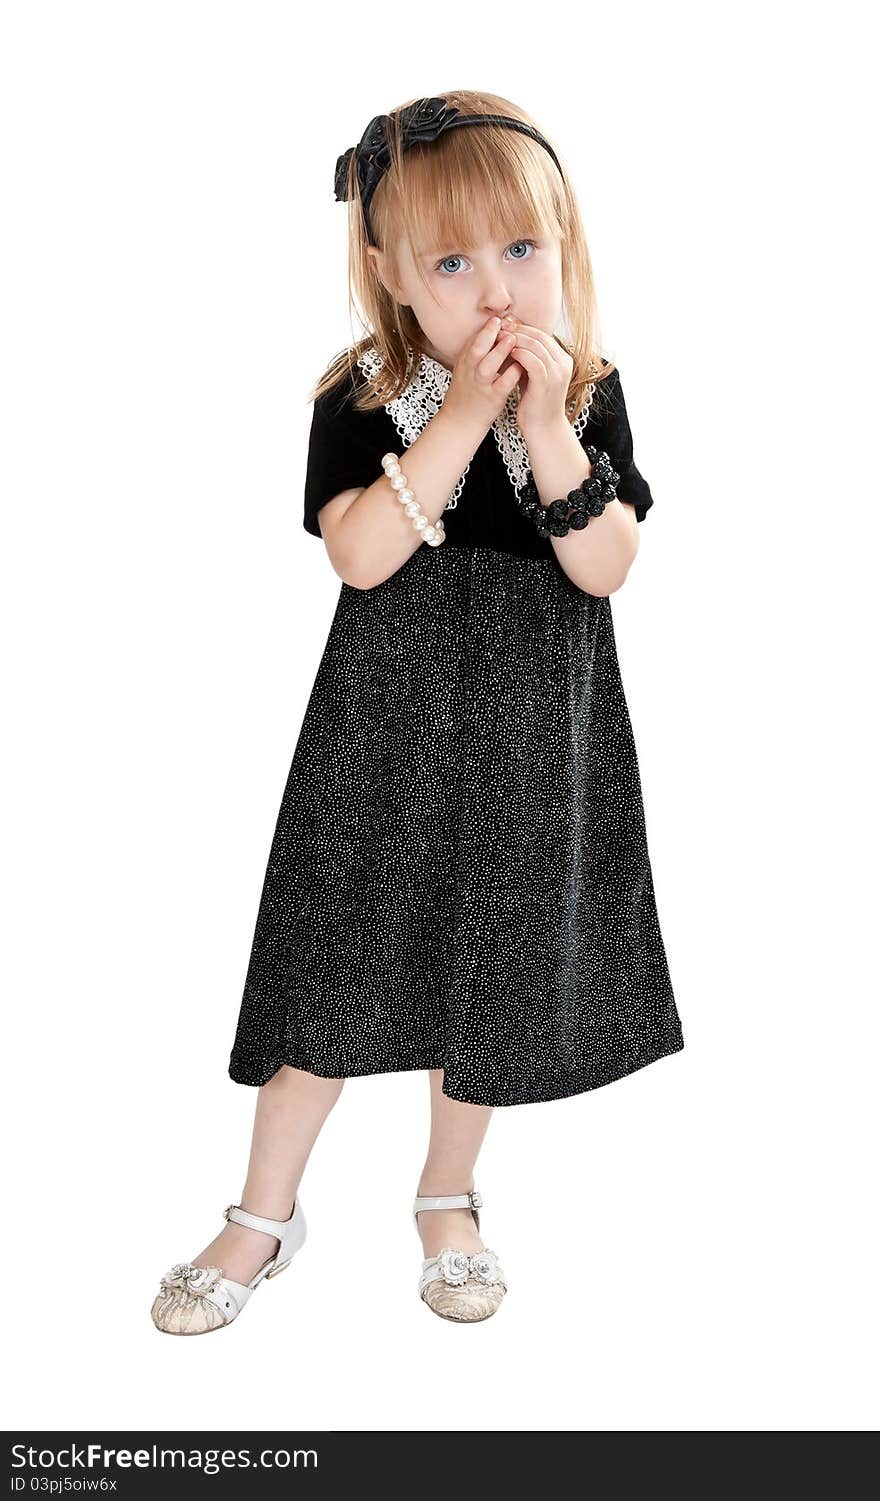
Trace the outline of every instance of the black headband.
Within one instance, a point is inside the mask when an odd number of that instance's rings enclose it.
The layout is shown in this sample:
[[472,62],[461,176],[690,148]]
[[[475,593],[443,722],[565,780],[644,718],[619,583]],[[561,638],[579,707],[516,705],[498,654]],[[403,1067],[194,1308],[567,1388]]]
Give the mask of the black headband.
[[[483,124],[500,125],[515,129],[537,141],[549,152],[562,175],[562,168],[553,149],[540,133],[528,123],[506,116],[490,114],[464,115],[442,97],[420,99],[399,112],[401,150],[405,151],[414,145],[433,141],[446,130],[454,126]],[[375,244],[369,213],[369,203],[382,176],[392,162],[386,132],[389,115],[378,115],[370,121],[357,147],[350,147],[337,158],[334,182],[336,201],[346,201],[350,195],[347,190],[350,159],[354,154],[357,158],[357,179],[369,243]]]

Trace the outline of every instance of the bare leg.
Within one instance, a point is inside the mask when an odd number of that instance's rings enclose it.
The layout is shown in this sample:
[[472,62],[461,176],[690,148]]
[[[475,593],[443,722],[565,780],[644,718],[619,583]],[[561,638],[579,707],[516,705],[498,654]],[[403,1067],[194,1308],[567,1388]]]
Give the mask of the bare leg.
[[[326,1119],[341,1094],[344,1079],[326,1079],[284,1064],[258,1092],[247,1179],[239,1204],[248,1212],[286,1221],[293,1212],[295,1198],[308,1157]],[[215,1239],[192,1261],[197,1266],[217,1265],[230,1279],[247,1284],[280,1244],[278,1238],[229,1221]]]
[[[474,1167],[494,1108],[452,1100],[442,1092],[443,1069],[429,1070],[431,1098],[431,1130],[428,1152],[417,1190],[419,1194],[443,1195],[471,1191],[474,1187]],[[418,1220],[425,1256],[435,1256],[447,1244],[471,1254],[485,1247],[469,1208],[419,1211]]]

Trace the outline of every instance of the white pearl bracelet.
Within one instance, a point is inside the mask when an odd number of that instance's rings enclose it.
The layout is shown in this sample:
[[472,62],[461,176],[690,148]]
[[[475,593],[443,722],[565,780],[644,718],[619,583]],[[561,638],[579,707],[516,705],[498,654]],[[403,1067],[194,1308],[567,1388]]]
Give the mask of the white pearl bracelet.
[[445,541],[445,528],[442,518],[432,524],[425,515],[408,484],[406,476],[402,472],[397,455],[389,452],[382,459],[382,467],[405,512],[411,519],[414,528],[421,533],[422,540],[435,547]]

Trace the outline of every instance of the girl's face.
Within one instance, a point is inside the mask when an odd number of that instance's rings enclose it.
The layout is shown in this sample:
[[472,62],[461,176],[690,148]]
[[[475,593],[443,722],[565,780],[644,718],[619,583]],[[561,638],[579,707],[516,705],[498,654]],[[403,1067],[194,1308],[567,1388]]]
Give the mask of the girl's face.
[[560,238],[543,234],[536,239],[531,237],[495,242],[484,240],[470,247],[435,246],[420,257],[428,289],[420,281],[409,245],[404,246],[400,257],[400,282],[392,282],[385,257],[376,247],[368,247],[384,285],[401,305],[411,307],[426,339],[427,352],[450,370],[464,347],[470,343],[489,316],[509,314],[522,323],[554,333],[562,311],[562,272]]

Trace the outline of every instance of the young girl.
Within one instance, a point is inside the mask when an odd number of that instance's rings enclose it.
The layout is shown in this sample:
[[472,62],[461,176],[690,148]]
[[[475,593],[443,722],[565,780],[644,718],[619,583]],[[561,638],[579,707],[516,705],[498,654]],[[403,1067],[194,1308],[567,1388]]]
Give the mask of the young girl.
[[618,665],[609,596],[625,581],[653,495],[637,467],[618,370],[599,353],[591,266],[577,205],[555,150],[518,107],[497,96],[458,90],[376,118],[336,164],[335,197],[350,203],[350,273],[370,333],[338,357],[316,387],[305,486],[304,528],[323,541],[342,588],[285,787],[265,878],[229,1072],[234,1082],[259,1087],[247,1182],[218,1237],[162,1278],[151,1316],[162,1331],[188,1335],[226,1327],[262,1281],[287,1266],[306,1235],[299,1184],[313,1144],[347,1077],[418,1068],[430,1071],[431,1132],[412,1212],[423,1251],[419,1292],[432,1311],[459,1322],[483,1319],[496,1311],[508,1287],[497,1253],[482,1242],[474,1169],[493,1107],[556,1100],[607,1084],[684,1047],[655,906],[636,753]]

